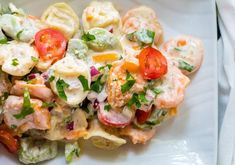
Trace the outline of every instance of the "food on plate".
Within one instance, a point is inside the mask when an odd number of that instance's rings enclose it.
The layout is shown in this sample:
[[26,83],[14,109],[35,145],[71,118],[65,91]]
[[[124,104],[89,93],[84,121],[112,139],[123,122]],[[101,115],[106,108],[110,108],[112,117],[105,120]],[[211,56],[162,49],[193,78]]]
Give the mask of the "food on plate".
[[109,31],[109,32],[117,34],[121,29],[121,18],[119,12],[116,10],[111,2],[104,2],[94,1],[90,3],[89,6],[84,9],[82,17],[82,22],[84,30],[86,31],[92,28],[97,27],[103,28]]
[[203,44],[201,40],[195,37],[191,36],[180,36],[173,38],[163,44],[163,51],[167,52],[167,53],[174,63],[185,75],[189,75],[194,72],[198,70],[200,67],[203,59],[204,51]]
[[68,39],[72,38],[79,29],[79,19],[75,12],[74,11],[68,4],[64,3],[55,3],[47,8],[46,11],[44,11],[41,17],[41,21],[47,24],[51,27],[56,29],[62,32],[67,39]]
[[188,75],[199,69],[204,54],[202,41],[192,36],[182,35],[161,44],[163,40],[163,29],[155,13],[151,8],[142,6],[129,10],[122,18],[111,2],[94,1],[83,11],[81,28],[79,24],[79,18],[68,4],[64,3],[57,3],[50,6],[42,15],[40,19],[26,13],[10,3],[8,8],[0,11],[0,99],[0,141],[10,153],[18,155],[20,162],[24,164],[38,163],[55,158],[57,155],[59,143],[64,145],[65,162],[69,164],[80,157],[83,149],[81,142],[85,140],[90,142],[96,147],[107,150],[113,150],[126,144],[128,140],[134,144],[145,144],[152,139],[161,123],[175,116],[184,98],[186,89],[190,81]]

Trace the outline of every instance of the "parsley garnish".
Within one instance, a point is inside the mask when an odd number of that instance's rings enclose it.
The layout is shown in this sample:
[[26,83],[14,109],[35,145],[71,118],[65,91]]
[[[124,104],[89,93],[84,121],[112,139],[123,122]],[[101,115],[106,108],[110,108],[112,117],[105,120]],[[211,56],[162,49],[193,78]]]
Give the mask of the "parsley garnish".
[[50,75],[49,82],[52,82],[55,78],[56,77],[52,75],[51,77]]
[[175,47],[174,49],[177,51],[183,51],[179,48]]
[[12,129],[16,129],[17,127],[17,126],[13,124],[9,127]]
[[148,103],[148,101],[145,96],[147,94],[143,92],[142,92],[138,94],[138,100],[142,103]]
[[85,42],[95,40],[95,36],[91,34],[88,32],[89,33],[84,33],[82,36],[82,40],[87,41]]
[[132,96],[132,98],[128,101],[127,105],[129,108],[133,105],[136,105],[137,108],[140,108],[141,106],[141,104],[138,97],[138,94],[134,93]]
[[92,84],[90,89],[98,93],[100,93],[102,90],[104,85],[105,84],[101,82],[102,75],[101,74],[93,84]]
[[69,87],[69,83],[68,85],[64,80],[60,79],[58,81],[57,79],[56,85],[57,91],[60,98],[67,101],[67,97],[64,91],[64,89]]
[[16,37],[19,41],[20,40],[20,36],[24,30],[19,30],[21,31],[17,32]]
[[53,102],[43,102],[42,106],[40,107],[45,108],[51,108],[56,107],[56,104]]
[[163,91],[162,89],[157,88],[153,88],[152,91],[157,95],[161,94]]
[[7,38],[4,38],[0,40],[0,44],[8,44],[8,42]]
[[104,107],[104,110],[108,111],[112,108],[110,104],[106,104]]
[[80,75],[78,78],[80,81],[83,87],[83,91],[85,91],[89,90],[88,80],[84,77],[86,76]]
[[133,42],[138,42],[140,46],[150,45],[152,44],[154,40],[155,32],[151,31],[147,29],[144,29],[140,31],[137,31],[127,34],[127,39]]
[[19,65],[19,62],[17,58],[13,58],[15,59],[12,59],[12,65],[15,66]]
[[126,79],[127,81],[125,84],[121,85],[121,92],[124,93],[131,89],[132,87],[135,83],[136,82],[132,75],[128,72],[127,73]]
[[27,116],[35,112],[34,111],[34,110],[31,106],[30,100],[30,96],[29,92],[27,88],[25,88],[24,93],[23,106],[20,113],[18,114],[12,115],[17,119],[23,119]]
[[179,65],[179,68],[183,70],[185,70],[189,72],[191,72],[193,69],[195,67],[182,60],[180,60],[178,61]]
[[38,62],[39,60],[39,59],[33,56],[31,56],[31,60],[34,62]]
[[97,69],[100,71],[106,68],[106,67],[110,70],[112,66],[111,64],[107,64],[104,66],[102,66]]

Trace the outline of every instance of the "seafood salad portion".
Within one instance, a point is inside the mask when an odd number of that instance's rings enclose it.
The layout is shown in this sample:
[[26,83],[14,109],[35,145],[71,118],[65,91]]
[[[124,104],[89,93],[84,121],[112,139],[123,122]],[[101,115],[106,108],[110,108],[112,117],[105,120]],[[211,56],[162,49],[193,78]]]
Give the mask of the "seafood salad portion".
[[200,67],[204,53],[202,41],[189,35],[184,35],[173,38],[166,42],[163,41],[163,29],[154,11],[150,7],[142,6],[129,10],[122,18],[111,2],[94,1],[83,10],[81,24],[75,11],[67,3],[56,3],[47,8],[40,18],[27,14],[22,10],[10,3],[8,7],[2,7],[0,14],[0,128],[0,141],[10,153],[17,155],[21,163],[28,164],[37,163],[57,157],[59,143],[64,147],[65,162],[69,163],[80,156],[80,147],[81,139],[88,140],[98,148],[110,150],[115,149],[127,143],[127,138],[134,144],[145,144],[155,135],[156,129],[161,123],[177,114],[177,110],[184,99],[185,90],[190,81],[189,75],[197,71]]

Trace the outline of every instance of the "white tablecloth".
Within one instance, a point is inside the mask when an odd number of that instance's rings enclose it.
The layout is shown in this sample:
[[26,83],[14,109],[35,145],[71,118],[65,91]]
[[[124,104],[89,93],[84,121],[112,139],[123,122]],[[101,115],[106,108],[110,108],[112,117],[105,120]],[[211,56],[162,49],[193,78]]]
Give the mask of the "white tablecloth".
[[217,4],[219,13],[219,17],[218,21],[221,34],[221,37],[218,42],[218,68],[219,90],[219,138],[218,165],[235,165],[235,61],[234,63],[235,51],[235,0],[217,0]]

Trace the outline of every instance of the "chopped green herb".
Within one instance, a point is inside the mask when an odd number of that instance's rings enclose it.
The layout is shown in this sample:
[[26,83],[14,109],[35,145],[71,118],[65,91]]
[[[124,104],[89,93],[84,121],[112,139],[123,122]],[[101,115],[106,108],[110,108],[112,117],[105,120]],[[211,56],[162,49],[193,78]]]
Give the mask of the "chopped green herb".
[[0,44],[8,44],[8,42],[7,38],[2,38],[4,39],[0,39]]
[[182,60],[177,61],[179,62],[179,69],[185,70],[189,72],[191,72],[193,69],[195,67]]
[[80,75],[78,78],[80,81],[83,87],[83,91],[88,91],[89,90],[89,86],[88,81],[85,77],[86,76]]
[[23,105],[20,113],[18,114],[12,115],[17,119],[23,119],[27,116],[35,112],[34,111],[34,110],[31,105],[30,100],[30,96],[29,92],[27,88],[24,89],[24,94]]
[[52,102],[43,102],[42,107],[43,108],[51,108],[56,107],[56,103]]
[[179,48],[175,47],[174,49],[177,51],[183,51]]
[[107,64],[104,66],[102,66],[97,69],[100,71],[106,68],[106,67],[110,70],[112,66],[111,64]]
[[68,85],[63,79],[59,79],[58,81],[57,79],[56,85],[57,91],[60,98],[67,101],[67,97],[64,91],[64,89],[69,87],[69,83]]
[[141,29],[143,30],[133,32],[128,34],[127,33],[127,37],[126,35],[127,39],[133,42],[138,42],[141,47],[145,46],[146,45],[150,45],[152,44],[154,40],[155,32],[151,31],[147,29]]
[[80,152],[80,148],[77,141],[76,142],[72,142],[68,143],[65,144],[65,154],[66,162],[69,163],[76,157],[79,157]]
[[8,98],[9,94],[8,92],[4,92],[2,96],[0,98],[0,105],[3,105],[4,101]]
[[9,127],[12,129],[16,129],[17,127],[17,126],[13,124]]
[[112,108],[110,104],[106,104],[104,107],[104,110],[108,111]]
[[88,32],[89,33],[84,33],[82,36],[82,40],[87,41],[85,42],[90,41],[91,41],[96,39],[94,35],[93,35]]
[[104,86],[104,84],[105,83],[101,82],[102,75],[101,74],[93,84],[92,84],[90,89],[98,93],[100,93],[102,90]]
[[121,85],[121,89],[122,93],[124,93],[131,89],[132,87],[135,83],[136,82],[132,75],[128,72],[127,73],[126,79],[127,81],[125,84]]
[[50,75],[49,82],[52,82],[55,78],[56,77],[52,75],[51,77]]
[[153,88],[152,91],[157,95],[161,94],[163,91],[162,89],[157,88]]
[[32,61],[34,62],[38,62],[39,60],[39,59],[33,56],[31,56]]
[[128,101],[127,105],[130,109],[132,105],[136,105],[137,108],[140,108],[141,104],[138,98],[138,94],[134,93],[132,96],[132,98]]
[[148,103],[148,101],[145,96],[147,94],[143,92],[142,92],[138,94],[138,100],[142,103]]
[[13,58],[15,59],[12,59],[12,65],[15,66],[19,65],[19,62],[17,58]]
[[17,32],[16,37],[19,41],[20,40],[20,36],[24,30],[19,30],[21,31]]

